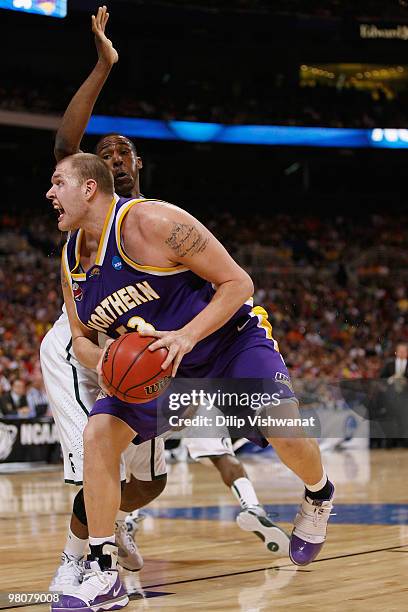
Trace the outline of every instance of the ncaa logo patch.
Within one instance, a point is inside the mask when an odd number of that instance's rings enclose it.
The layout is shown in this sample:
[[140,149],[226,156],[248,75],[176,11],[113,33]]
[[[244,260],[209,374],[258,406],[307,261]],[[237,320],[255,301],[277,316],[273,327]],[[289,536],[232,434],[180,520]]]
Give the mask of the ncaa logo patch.
[[81,288],[77,282],[74,282],[72,285],[73,295],[75,300],[77,301],[81,301],[83,297],[83,292]]
[[119,256],[113,256],[112,261],[112,266],[115,270],[120,271],[123,267],[123,263]]

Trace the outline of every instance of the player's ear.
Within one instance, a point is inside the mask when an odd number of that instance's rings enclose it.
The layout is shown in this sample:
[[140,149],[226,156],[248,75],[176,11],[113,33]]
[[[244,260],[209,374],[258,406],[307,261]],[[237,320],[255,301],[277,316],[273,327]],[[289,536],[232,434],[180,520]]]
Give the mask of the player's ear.
[[97,182],[93,179],[88,179],[84,184],[84,190],[86,199],[90,200],[95,194],[97,190]]
[[139,170],[143,168],[143,163],[142,158],[138,156],[136,159],[136,165],[138,169]]

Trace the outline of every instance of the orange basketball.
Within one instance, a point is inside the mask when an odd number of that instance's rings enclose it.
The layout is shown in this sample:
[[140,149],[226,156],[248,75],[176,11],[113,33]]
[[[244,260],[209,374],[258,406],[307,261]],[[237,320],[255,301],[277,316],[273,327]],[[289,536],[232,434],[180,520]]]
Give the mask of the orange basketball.
[[104,383],[108,391],[126,403],[145,403],[158,397],[170,385],[172,364],[166,370],[162,370],[161,366],[169,353],[165,347],[152,352],[148,350],[149,345],[156,342],[156,338],[140,336],[136,331],[124,335],[110,344],[105,353],[102,365],[102,373]]

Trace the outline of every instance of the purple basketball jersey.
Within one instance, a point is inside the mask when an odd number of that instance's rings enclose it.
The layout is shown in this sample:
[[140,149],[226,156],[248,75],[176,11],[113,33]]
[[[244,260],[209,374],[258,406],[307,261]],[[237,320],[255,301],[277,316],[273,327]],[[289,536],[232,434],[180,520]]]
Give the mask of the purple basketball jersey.
[[[180,264],[169,268],[162,268],[140,265],[132,261],[126,254],[121,243],[121,224],[129,209],[143,200],[120,198],[115,197],[106,219],[95,263],[86,273],[81,272],[79,265],[80,249],[83,231],[79,230],[73,233],[68,242],[64,256],[67,270],[71,273],[72,289],[78,316],[82,323],[89,328],[104,333],[113,338],[130,331],[136,331],[141,324],[150,324],[157,330],[176,330],[183,327],[208,305],[215,292],[211,284]],[[183,366],[197,366],[210,359],[215,348],[226,331],[238,321],[247,320],[252,308],[252,299],[242,305],[226,325],[197,344],[191,352],[183,358]]]
[[[63,258],[67,274],[71,279],[73,295],[79,319],[89,328],[115,338],[129,331],[136,331],[141,324],[149,324],[158,330],[175,330],[184,326],[209,304],[215,292],[211,284],[181,265],[169,268],[160,268],[139,265],[131,260],[125,253],[121,243],[121,222],[132,206],[146,200],[123,199],[116,196],[107,216],[94,265],[85,274],[80,269],[80,248],[83,231],[79,230],[70,237]],[[265,310],[258,306],[254,308],[251,299],[242,305],[223,327],[198,343],[183,359],[178,370],[177,377],[188,378],[259,378],[277,382],[282,399],[294,396],[290,381],[289,374],[272,335],[272,329]],[[90,414],[110,414],[124,421],[138,434],[135,444],[154,438],[158,433],[157,410],[157,400],[135,405],[124,402],[115,397],[107,396],[97,400]]]

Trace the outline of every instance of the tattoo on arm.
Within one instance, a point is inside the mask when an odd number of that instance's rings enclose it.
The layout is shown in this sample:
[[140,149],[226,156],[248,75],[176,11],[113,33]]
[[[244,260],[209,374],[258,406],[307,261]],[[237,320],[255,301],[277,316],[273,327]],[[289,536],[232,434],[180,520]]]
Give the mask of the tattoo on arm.
[[69,286],[69,284],[66,277],[65,273],[62,273],[61,278],[61,283],[64,288],[68,288]]
[[173,227],[170,235],[165,241],[168,246],[176,253],[178,257],[183,257],[187,255],[192,255],[203,252],[206,248],[209,241],[209,237],[204,237],[194,225],[189,225],[181,223],[173,223]]

